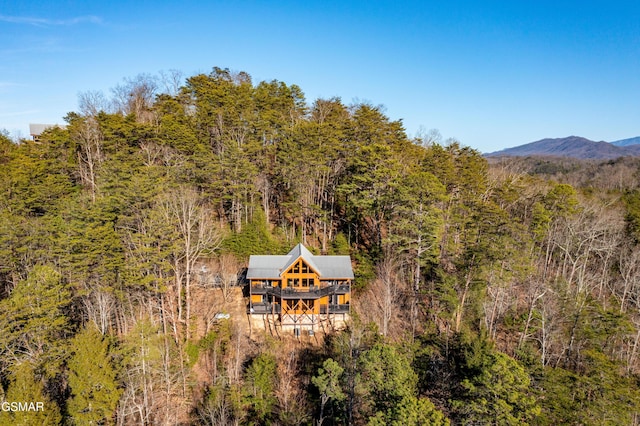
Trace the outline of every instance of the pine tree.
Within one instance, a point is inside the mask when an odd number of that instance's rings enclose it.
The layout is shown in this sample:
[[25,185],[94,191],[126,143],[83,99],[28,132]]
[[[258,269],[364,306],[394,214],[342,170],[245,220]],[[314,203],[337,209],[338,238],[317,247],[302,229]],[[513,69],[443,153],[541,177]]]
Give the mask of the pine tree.
[[50,266],[36,266],[30,272],[27,279],[20,282],[7,299],[0,301],[0,359],[3,364],[8,365],[21,362],[26,359],[44,366],[53,376],[65,356],[60,341],[68,334],[70,326],[66,311],[71,301],[71,293],[58,272]]
[[339,364],[330,358],[323,363],[323,367],[318,370],[318,375],[313,377],[311,381],[318,389],[320,393],[321,404],[318,425],[322,425],[324,418],[325,405],[330,401],[339,402],[347,398],[340,385],[340,377],[344,370]]
[[122,392],[118,387],[115,370],[112,365],[109,353],[109,343],[93,326],[79,332],[71,342],[71,349],[72,355],[67,365],[69,370],[69,385],[71,392],[71,397],[68,402],[67,408],[73,424],[81,425],[102,424],[113,424],[113,418],[119,398]]
[[45,395],[44,388],[42,381],[37,379],[34,374],[34,367],[28,360],[14,366],[10,384],[7,391],[5,404],[18,403],[27,403],[28,411],[0,410],[0,424],[4,425],[23,426],[44,425],[42,426],[55,425],[59,425],[62,419],[59,407]]

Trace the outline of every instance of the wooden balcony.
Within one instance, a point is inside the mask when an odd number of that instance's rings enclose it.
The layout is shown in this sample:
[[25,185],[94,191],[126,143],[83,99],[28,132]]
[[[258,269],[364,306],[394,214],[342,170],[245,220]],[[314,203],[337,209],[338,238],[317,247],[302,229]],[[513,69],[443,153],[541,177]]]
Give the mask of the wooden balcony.
[[348,294],[350,291],[350,284],[335,284],[324,287],[318,287],[314,286],[306,287],[287,287],[285,288],[269,286],[261,284],[250,286],[251,294],[264,295],[264,294],[274,296],[281,299],[319,299],[319,298],[334,294]]
[[334,288],[334,292],[331,294],[346,294],[350,293],[350,285],[348,284],[337,284],[331,287]]
[[339,313],[349,313],[350,311],[350,305],[348,304],[330,304],[328,305],[321,305],[320,308],[320,312],[321,314],[325,314],[330,313],[328,314]]
[[[247,306],[248,313],[253,314],[270,314],[272,313],[277,315],[281,314],[281,305],[277,303],[261,302],[255,302]],[[350,312],[350,304],[330,304],[328,305],[320,305],[320,314],[345,314]]]
[[270,314],[268,313],[280,314],[281,312],[280,304],[274,303],[274,304],[267,302],[258,303],[254,302],[248,306],[248,312],[258,314]]
[[262,285],[254,285],[250,287],[251,291],[251,294],[268,294],[268,291],[274,287]]

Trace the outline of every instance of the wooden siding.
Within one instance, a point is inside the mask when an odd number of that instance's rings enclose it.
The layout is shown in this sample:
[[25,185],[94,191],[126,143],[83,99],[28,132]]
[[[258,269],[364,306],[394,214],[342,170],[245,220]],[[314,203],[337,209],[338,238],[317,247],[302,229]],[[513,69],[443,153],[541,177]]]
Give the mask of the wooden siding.
[[264,314],[273,313],[279,315],[282,322],[290,321],[295,322],[302,318],[308,319],[315,323],[315,317],[321,314],[325,315],[335,313],[348,313],[350,300],[350,279],[324,279],[300,257],[284,271],[279,279],[258,279],[254,278],[250,279],[250,304],[256,307],[251,313],[258,314]]

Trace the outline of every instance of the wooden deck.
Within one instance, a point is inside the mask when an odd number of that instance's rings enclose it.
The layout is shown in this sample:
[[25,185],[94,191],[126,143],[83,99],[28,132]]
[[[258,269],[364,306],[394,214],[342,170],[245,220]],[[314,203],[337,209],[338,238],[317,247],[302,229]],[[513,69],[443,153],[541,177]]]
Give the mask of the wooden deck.
[[274,296],[283,299],[316,299],[330,295],[337,294],[346,294],[350,292],[350,285],[346,284],[337,284],[324,287],[315,287],[315,286],[295,288],[289,287],[282,288],[263,285],[250,285],[250,294],[262,295],[261,294]]

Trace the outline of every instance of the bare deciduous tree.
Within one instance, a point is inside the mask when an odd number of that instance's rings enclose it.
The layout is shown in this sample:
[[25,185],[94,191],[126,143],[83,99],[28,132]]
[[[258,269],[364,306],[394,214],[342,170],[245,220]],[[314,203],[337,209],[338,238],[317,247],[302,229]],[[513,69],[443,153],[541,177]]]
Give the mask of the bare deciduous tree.
[[630,307],[637,309],[640,308],[640,248],[636,246],[621,249],[619,256],[619,263],[620,281],[619,285],[615,287],[614,292],[620,301],[620,311],[624,312]]
[[238,273],[240,269],[240,263],[236,257],[231,253],[223,253],[218,258],[218,270],[219,284],[225,301],[228,300],[229,295],[232,287],[236,286],[238,281]]
[[175,276],[175,285],[174,294],[179,321],[185,326],[185,339],[189,338],[190,333],[191,303],[191,289],[196,273],[196,264],[203,255],[210,253],[217,249],[221,241],[221,236],[212,218],[213,212],[204,202],[199,193],[191,188],[183,187],[168,193],[162,198],[161,205],[166,220],[174,226],[178,239],[173,246],[172,266]]
[[89,116],[81,123],[79,127],[72,132],[72,137],[78,145],[78,149],[77,153],[78,159],[78,170],[81,181],[85,187],[89,189],[92,199],[95,202],[98,191],[97,180],[98,169],[104,160],[103,147],[103,136],[95,117]]
[[87,91],[79,94],[78,99],[79,112],[86,117],[95,117],[101,112],[109,112],[109,101],[102,91]]
[[111,293],[101,288],[95,288],[86,296],[82,300],[89,320],[94,323],[98,330],[104,335],[108,332],[111,327],[116,303],[115,299]]
[[278,404],[279,418],[282,425],[296,425],[305,424],[310,418],[308,403],[304,390],[305,386],[300,382],[299,352],[291,348],[282,352],[278,361],[278,375],[276,383],[275,395],[278,400]]
[[399,266],[396,258],[391,254],[387,254],[376,268],[376,279],[371,283],[359,302],[363,318],[375,322],[378,326],[382,335],[387,336],[391,331],[393,322],[400,310],[402,292],[406,290],[408,286],[398,275]]
[[153,116],[151,110],[158,87],[157,78],[148,74],[141,74],[133,78],[125,79],[123,84],[117,86],[112,89],[114,109],[118,112],[126,115],[133,114],[138,121],[147,123],[152,121]]
[[167,71],[160,71],[160,82],[162,83],[164,91],[169,95],[174,96],[178,94],[181,86],[184,83],[185,77],[183,72],[179,70],[175,69],[171,69]]

